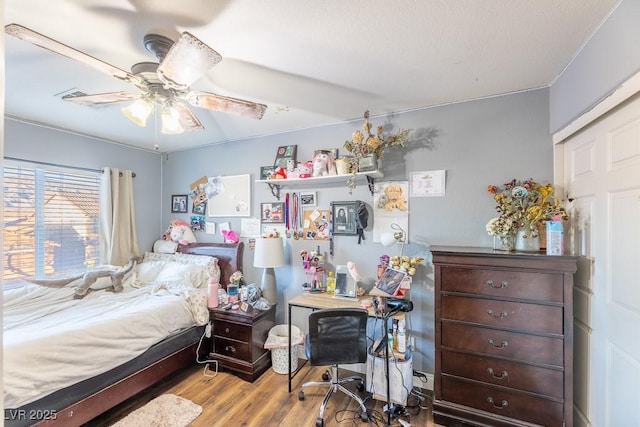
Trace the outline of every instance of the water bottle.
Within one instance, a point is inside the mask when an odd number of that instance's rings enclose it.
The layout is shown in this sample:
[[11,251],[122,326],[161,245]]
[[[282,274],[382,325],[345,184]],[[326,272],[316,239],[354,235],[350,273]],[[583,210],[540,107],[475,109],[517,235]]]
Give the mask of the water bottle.
[[208,295],[207,304],[209,308],[214,308],[218,307],[219,299],[218,293],[219,285],[218,280],[212,277],[208,285]]
[[402,328],[398,327],[397,338],[397,351],[400,353],[404,354],[407,350],[406,345],[406,337],[404,325],[402,325]]

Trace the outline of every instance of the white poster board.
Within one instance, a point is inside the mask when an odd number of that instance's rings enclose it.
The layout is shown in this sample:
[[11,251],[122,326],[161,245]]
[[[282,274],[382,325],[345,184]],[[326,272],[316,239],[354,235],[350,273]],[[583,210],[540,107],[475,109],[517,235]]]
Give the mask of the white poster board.
[[209,217],[246,217],[250,216],[251,199],[251,185],[250,174],[245,175],[225,176],[210,178],[217,189],[217,193],[209,198],[207,204]]

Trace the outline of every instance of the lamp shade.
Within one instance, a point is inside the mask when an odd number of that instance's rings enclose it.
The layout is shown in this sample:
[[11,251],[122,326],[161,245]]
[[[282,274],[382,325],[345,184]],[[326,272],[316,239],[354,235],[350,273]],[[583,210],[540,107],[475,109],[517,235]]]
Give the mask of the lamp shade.
[[135,101],[131,104],[123,108],[122,109],[123,114],[130,120],[139,126],[144,127],[146,126],[146,121],[149,116],[154,108],[154,103],[147,99],[142,98]]
[[255,247],[254,262],[255,267],[269,268],[282,266],[285,264],[283,242],[282,236],[275,238],[260,238],[256,239]]
[[382,245],[382,246],[386,247],[394,245],[395,244],[399,242],[397,241],[395,237],[394,232],[385,232],[380,235],[380,241]]

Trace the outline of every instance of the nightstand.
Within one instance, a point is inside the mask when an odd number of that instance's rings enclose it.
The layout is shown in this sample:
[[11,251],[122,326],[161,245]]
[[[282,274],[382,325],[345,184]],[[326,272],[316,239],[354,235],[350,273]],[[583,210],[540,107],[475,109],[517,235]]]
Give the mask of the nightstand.
[[246,313],[240,310],[226,310],[218,308],[209,308],[210,318],[213,326],[212,331],[211,351],[208,358],[218,361],[220,367],[233,373],[244,380],[253,382],[267,369],[271,366],[270,350],[264,348],[264,344],[268,336],[269,331],[275,324],[275,313],[276,309],[275,305],[266,311],[253,309]]

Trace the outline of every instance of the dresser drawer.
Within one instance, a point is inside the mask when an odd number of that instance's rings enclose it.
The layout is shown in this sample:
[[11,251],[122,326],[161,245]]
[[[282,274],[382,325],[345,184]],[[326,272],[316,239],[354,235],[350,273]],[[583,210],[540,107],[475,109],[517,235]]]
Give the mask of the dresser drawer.
[[536,332],[563,334],[563,307],[557,306],[549,306],[489,299],[442,295],[442,319],[456,320],[482,324],[502,328],[518,329]]
[[524,393],[490,385],[461,379],[442,374],[442,399],[502,416],[515,418],[532,423],[547,426],[563,426],[564,411],[563,404],[557,400],[545,399]]
[[252,330],[251,325],[244,325],[223,321],[215,320],[213,323],[213,334],[222,337],[231,338],[238,341],[242,341],[247,343],[251,341]]
[[245,342],[238,341],[230,339],[220,338],[222,337],[214,336],[214,352],[218,354],[241,360],[251,362],[250,344]]
[[534,363],[562,367],[564,360],[564,341],[559,338],[544,337],[540,336],[458,324],[443,321],[441,328],[441,346],[453,349],[515,359]]
[[465,354],[443,349],[441,355],[441,369],[443,373],[498,385],[524,391],[532,392],[560,399],[563,399],[563,371],[538,367],[522,363],[512,362],[485,356]]
[[559,274],[547,274],[528,272],[473,268],[461,268],[447,267],[441,269],[441,291],[458,292],[485,295],[495,297],[515,298],[563,303],[563,276]]

